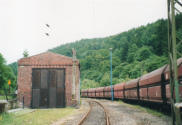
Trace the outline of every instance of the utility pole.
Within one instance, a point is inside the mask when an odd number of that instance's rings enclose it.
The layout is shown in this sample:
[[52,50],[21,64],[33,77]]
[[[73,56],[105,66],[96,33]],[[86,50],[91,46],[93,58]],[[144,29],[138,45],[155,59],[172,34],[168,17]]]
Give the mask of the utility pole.
[[180,107],[182,106],[180,102],[179,89],[178,75],[177,60],[177,56],[176,39],[176,28],[175,17],[175,13],[176,11],[180,13],[178,9],[175,6],[175,4],[177,4],[181,7],[182,7],[182,3],[177,0],[168,0],[167,5],[168,3],[168,49],[170,72],[170,81],[171,99],[171,111],[172,121],[172,125],[181,125]]
[[114,98],[113,92],[112,79],[112,48],[110,48],[110,79],[111,93],[111,99],[113,102]]

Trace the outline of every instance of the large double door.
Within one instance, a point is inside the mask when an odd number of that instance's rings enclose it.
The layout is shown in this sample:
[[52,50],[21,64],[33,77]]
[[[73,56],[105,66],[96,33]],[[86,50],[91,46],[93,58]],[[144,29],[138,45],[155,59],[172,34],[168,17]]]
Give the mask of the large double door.
[[35,108],[48,108],[61,107],[65,107],[65,70],[63,69],[33,69],[32,74],[32,107]]

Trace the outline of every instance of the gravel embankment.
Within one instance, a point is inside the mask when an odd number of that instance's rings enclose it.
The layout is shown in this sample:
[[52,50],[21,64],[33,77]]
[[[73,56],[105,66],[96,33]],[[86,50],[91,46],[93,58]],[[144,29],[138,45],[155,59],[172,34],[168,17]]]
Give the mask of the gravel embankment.
[[168,116],[160,117],[154,116],[150,114],[145,111],[132,107],[129,105],[124,103],[120,103],[116,101],[112,102],[108,100],[99,100],[105,107],[108,110],[110,118],[111,125],[170,125],[171,123],[170,118]]

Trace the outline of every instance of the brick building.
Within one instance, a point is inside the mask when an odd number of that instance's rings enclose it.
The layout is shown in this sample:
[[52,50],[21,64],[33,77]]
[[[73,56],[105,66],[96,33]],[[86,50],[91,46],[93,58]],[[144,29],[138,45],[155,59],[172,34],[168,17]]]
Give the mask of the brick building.
[[18,100],[19,102],[23,102],[23,97],[24,99],[24,105],[28,107],[37,108],[62,107],[69,106],[74,106],[78,104],[79,104],[80,96],[80,86],[79,84],[80,80],[79,61],[73,58],[68,57],[58,54],[50,52],[46,52],[37,55],[25,58],[20,59],[18,62]]

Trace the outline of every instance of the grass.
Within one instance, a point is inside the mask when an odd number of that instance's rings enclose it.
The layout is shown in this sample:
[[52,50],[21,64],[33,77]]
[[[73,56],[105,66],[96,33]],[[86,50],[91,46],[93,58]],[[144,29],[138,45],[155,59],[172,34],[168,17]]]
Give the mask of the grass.
[[72,114],[76,109],[69,107],[67,108],[51,109],[39,109],[34,112],[25,114],[23,115],[16,115],[12,113],[5,113],[0,115],[0,125],[2,124],[3,125],[26,125],[24,124],[29,125],[48,125],[54,122],[59,119],[69,115],[70,114]]
[[135,104],[129,104],[122,102],[124,101],[119,101],[119,103],[127,106],[133,108],[138,109],[142,111],[146,112],[152,115],[159,117],[163,117],[166,116],[162,113],[158,111],[150,109],[150,108],[139,106],[141,105],[135,105],[137,104],[133,105]]
[[146,108],[139,106],[141,105],[135,105],[134,107],[141,110],[153,115],[159,117],[161,117],[166,116],[160,112],[156,111],[157,110],[153,110],[149,108],[144,107]]
[[4,96],[0,96],[0,100],[5,100],[7,98]]
[[[0,95],[0,100],[6,100],[6,96]],[[13,99],[13,97],[12,96],[8,96],[8,99]]]

